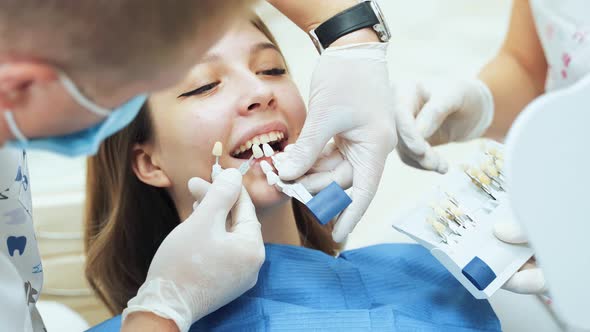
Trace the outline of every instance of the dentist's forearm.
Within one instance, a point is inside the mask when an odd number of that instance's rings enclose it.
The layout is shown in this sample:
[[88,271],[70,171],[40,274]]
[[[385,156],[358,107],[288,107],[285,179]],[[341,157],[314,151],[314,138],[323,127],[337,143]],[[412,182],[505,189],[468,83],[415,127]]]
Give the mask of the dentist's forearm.
[[[286,16],[306,33],[314,29],[325,21],[339,13],[357,4],[357,0],[266,0]],[[365,28],[351,33],[342,37],[334,42],[331,46],[340,46],[350,44],[369,42],[377,42],[379,40],[375,32],[369,28]]]

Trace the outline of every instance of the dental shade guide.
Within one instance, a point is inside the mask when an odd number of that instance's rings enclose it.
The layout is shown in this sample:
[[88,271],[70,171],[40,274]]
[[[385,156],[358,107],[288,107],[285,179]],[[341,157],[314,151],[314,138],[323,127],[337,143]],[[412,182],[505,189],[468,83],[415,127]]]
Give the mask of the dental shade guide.
[[267,182],[269,185],[278,187],[280,190],[288,196],[296,199],[302,203],[307,204],[313,197],[305,188],[304,186],[298,183],[287,183],[283,182],[277,174],[273,170],[272,166],[265,160],[259,162],[262,169],[267,178]]
[[212,167],[211,178],[214,179],[223,170],[219,163],[219,159],[222,155],[223,150],[223,146],[221,142],[217,140],[217,143],[216,141],[212,150],[212,155],[215,156],[215,163]]
[[[343,189],[335,182],[333,182],[314,196],[312,196],[306,188],[301,184],[296,182],[292,183],[284,183],[273,170],[272,166],[264,159],[260,164],[263,171],[266,175],[268,184],[277,187],[285,194],[299,201],[305,205],[315,217],[320,224],[325,225],[353,202]],[[267,157],[271,157],[275,153],[269,145],[265,144],[263,148]]]
[[500,178],[500,174],[498,170],[492,160],[489,160],[482,163],[481,167],[480,167],[484,174],[488,176],[496,187],[500,190],[502,191],[506,191],[503,185],[503,179]]
[[262,145],[262,149],[265,157],[272,157],[274,155],[274,151],[271,146],[267,143],[265,143]]
[[262,150],[258,144],[253,144],[252,148],[253,156],[256,159],[262,158],[264,155],[263,151]]
[[249,159],[241,164],[238,170],[242,175],[243,176],[247,173],[250,168],[251,164],[252,163],[254,159],[254,155],[252,155]]
[[240,174],[244,175],[248,172],[251,166],[254,159],[259,159],[265,156],[264,152],[263,151],[260,147],[258,143],[258,139],[254,142],[251,147],[252,151],[252,155],[247,161],[242,163],[239,168]]
[[497,148],[486,148],[478,152],[468,159],[468,167],[452,167],[448,173],[440,178],[439,186],[423,196],[419,203],[403,217],[393,223],[393,228],[407,235],[430,251],[445,267],[476,299],[489,299],[525,263],[532,257],[533,250],[525,245],[514,245],[500,241],[494,236],[493,227],[496,222],[502,220],[511,220],[513,216],[501,173],[503,159],[501,145],[497,144]]
[[446,228],[443,223],[440,222],[431,217],[429,217],[428,219],[427,217],[427,222],[431,225],[436,234],[441,238],[441,242],[446,243],[444,244],[449,244],[449,239],[446,232]]
[[468,166],[464,166],[464,173],[471,179],[472,183],[476,185],[479,188],[487,195],[496,202],[497,198],[494,195],[489,187],[486,183],[489,178],[480,177],[476,176],[478,175],[476,170]]

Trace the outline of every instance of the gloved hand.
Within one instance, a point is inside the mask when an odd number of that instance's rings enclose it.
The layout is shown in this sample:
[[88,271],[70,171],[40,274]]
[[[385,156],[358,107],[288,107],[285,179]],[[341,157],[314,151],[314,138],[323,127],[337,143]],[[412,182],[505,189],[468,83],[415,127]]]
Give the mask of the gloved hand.
[[[541,294],[547,292],[545,279],[540,268],[538,268],[533,258],[532,258],[502,286],[502,288],[515,293],[524,294]],[[518,224],[511,222],[499,222],[494,225],[494,235],[499,239],[505,242],[515,244],[522,244],[528,242],[522,229]]]
[[[333,182],[335,182],[341,187],[346,190],[352,186],[353,174],[353,168],[349,161],[345,159],[341,152],[334,143],[328,143],[318,158],[316,162],[305,175],[295,180],[304,186],[311,194],[315,194],[325,188]],[[284,149],[287,151],[292,148],[291,144]]]
[[398,153],[403,162],[413,167],[445,173],[448,169],[448,164],[433,150],[431,146],[453,142],[469,140],[481,136],[490,125],[494,114],[493,96],[487,86],[479,80],[433,83],[428,85],[414,84],[399,87],[396,93],[396,107],[394,111],[399,139]]
[[[128,306],[123,313],[123,321],[131,312],[146,311],[174,321],[181,331],[187,331],[192,323],[233,300],[255,285],[265,255],[259,222],[252,203],[242,184],[242,175],[235,169],[228,169],[219,174],[211,185],[202,179],[194,178],[189,181],[189,188],[200,202],[191,215],[168,235],[160,246],[150,265],[145,283],[140,288],[137,295],[128,302]],[[231,228],[226,231],[226,220],[231,209]]]
[[312,77],[308,116],[299,138],[290,150],[275,157],[275,165],[282,180],[294,180],[305,174],[312,166],[328,141],[333,137],[337,146],[344,157],[353,166],[352,203],[339,217],[333,232],[334,241],[342,242],[353,229],[364,213],[375,195],[383,170],[386,159],[397,143],[397,137],[394,122],[390,112],[393,107],[393,97],[390,91],[386,55],[387,43],[364,43],[326,49],[321,55]]

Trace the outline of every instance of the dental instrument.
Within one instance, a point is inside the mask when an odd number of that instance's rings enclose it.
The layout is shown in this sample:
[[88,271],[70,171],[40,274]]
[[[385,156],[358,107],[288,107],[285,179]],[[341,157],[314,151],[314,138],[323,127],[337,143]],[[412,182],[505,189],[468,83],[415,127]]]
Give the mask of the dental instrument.
[[468,164],[461,169],[453,168],[441,178],[441,183],[423,198],[416,207],[392,225],[395,229],[409,236],[431,252],[475,298],[484,299],[491,297],[517,270],[533,256],[532,248],[522,245],[515,245],[503,242],[494,236],[493,229],[495,222],[501,220],[510,220],[512,217],[510,205],[507,194],[492,184],[493,170],[487,170],[491,174],[470,165],[480,165],[491,158],[501,159],[501,145],[469,157]]
[[494,186],[496,186],[499,190],[504,191],[506,191],[503,185],[503,180],[500,176],[500,174],[496,166],[493,162],[493,160],[486,160],[488,161],[484,161],[481,165],[480,168],[483,173],[490,178]]
[[241,174],[244,175],[248,172],[255,157],[253,154],[248,160],[242,163],[238,169]]
[[482,190],[487,195],[494,200],[498,200],[497,199],[492,192],[493,191],[489,188],[489,184],[492,181],[483,174],[480,173],[475,169],[465,165],[463,168],[465,174],[471,179],[472,183]]
[[253,143],[251,148],[253,153],[251,157],[240,165],[239,170],[242,175],[245,175],[249,170],[251,166],[254,159],[258,159],[263,157],[265,155],[264,154],[260,147],[257,143],[259,142],[257,141]]
[[427,222],[431,225],[433,229],[441,239],[443,243],[447,244],[449,243],[449,239],[446,230],[446,228],[443,223],[440,222],[431,217],[427,217]]
[[223,150],[223,146],[221,142],[220,141],[216,141],[212,150],[212,155],[215,156],[215,163],[212,167],[211,178],[214,179],[223,170],[219,163],[219,159],[222,155]]
[[265,157],[272,157],[274,155],[274,151],[271,146],[267,143],[264,143],[262,146],[263,152]]
[[[268,184],[276,187],[287,195],[303,203],[310,211],[321,225],[325,225],[352,203],[351,199],[341,187],[335,182],[333,182],[314,196],[312,196],[302,184],[296,182],[290,183],[283,182],[274,171],[273,168],[267,161],[263,160],[260,164],[263,171],[266,175]],[[267,144],[262,146],[266,151],[265,155],[270,156],[274,164],[272,147]]]
[[[304,204],[315,217],[320,224],[325,225],[352,203],[351,199],[341,187],[335,181],[314,196],[301,184],[296,182],[291,183],[283,182],[267,160],[261,160],[260,163],[261,168],[266,177],[268,185],[273,186],[288,196],[293,198]],[[249,159],[240,165],[239,170],[242,175],[246,174],[253,163],[254,159],[259,159],[265,157],[269,157],[274,162],[273,157],[275,153],[271,146],[265,141],[260,148],[260,139],[254,138],[251,145],[252,155]],[[222,146],[220,142],[216,142],[211,153],[217,158],[212,170],[212,179],[223,170],[218,162],[222,152]],[[270,133],[277,138],[282,138],[282,134],[276,134]],[[269,136],[268,139],[273,138]]]

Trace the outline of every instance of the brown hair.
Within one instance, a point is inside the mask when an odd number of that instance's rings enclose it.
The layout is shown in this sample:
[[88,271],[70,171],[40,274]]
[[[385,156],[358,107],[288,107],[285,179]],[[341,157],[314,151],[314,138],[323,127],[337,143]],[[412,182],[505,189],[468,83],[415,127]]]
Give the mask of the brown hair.
[[148,0],[3,0],[0,3],[0,52],[4,56],[31,58],[46,61],[58,66],[69,73],[91,72],[95,75],[115,69],[117,73],[133,74],[138,77],[153,65],[160,64],[162,59],[173,60],[180,50],[179,46],[191,41],[213,23],[220,27],[227,23],[229,16],[235,17],[244,12],[255,0],[178,0],[172,1]]
[[[114,315],[120,313],[144,281],[151,261],[157,249],[166,236],[179,224],[180,218],[171,197],[165,189],[151,186],[144,183],[137,178],[132,169],[132,147],[137,143],[146,143],[152,139],[153,131],[149,110],[146,103],[136,119],[127,127],[103,142],[96,156],[88,158],[87,173],[87,195],[85,217],[85,249],[87,256],[86,277],[93,289]],[[299,233],[304,246],[319,250],[334,256],[340,246],[331,239],[331,226],[321,227],[304,206],[293,199],[293,209]],[[264,23],[258,18],[253,18],[252,23],[276,46],[276,41]]]

